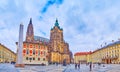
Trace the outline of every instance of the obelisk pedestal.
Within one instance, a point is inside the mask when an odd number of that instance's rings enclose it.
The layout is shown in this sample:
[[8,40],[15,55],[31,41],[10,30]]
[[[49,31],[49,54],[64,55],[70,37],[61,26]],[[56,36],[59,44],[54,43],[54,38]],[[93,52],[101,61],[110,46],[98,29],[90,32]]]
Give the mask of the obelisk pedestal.
[[23,57],[22,53],[23,49],[23,24],[20,24],[19,35],[19,41],[17,47],[17,57],[15,67],[24,67],[23,61]]

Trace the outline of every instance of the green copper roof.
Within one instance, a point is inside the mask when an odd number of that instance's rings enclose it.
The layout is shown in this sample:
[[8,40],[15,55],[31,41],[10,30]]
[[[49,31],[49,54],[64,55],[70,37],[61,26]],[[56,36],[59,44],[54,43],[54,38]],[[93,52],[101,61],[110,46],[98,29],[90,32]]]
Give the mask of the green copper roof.
[[56,18],[55,25],[53,28],[51,28],[52,31],[54,27],[58,27],[61,31],[62,30],[64,29],[60,28],[59,24],[57,19]]
[[57,19],[56,18],[55,26],[59,27],[59,24]]

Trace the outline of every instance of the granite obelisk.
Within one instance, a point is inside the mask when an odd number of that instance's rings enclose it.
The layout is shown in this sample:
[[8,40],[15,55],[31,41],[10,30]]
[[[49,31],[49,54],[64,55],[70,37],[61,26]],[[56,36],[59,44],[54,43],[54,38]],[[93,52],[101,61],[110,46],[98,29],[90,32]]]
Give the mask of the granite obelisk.
[[23,24],[21,22],[19,30],[19,38],[17,51],[17,57],[15,67],[24,67],[23,61],[23,57],[22,53],[23,49]]

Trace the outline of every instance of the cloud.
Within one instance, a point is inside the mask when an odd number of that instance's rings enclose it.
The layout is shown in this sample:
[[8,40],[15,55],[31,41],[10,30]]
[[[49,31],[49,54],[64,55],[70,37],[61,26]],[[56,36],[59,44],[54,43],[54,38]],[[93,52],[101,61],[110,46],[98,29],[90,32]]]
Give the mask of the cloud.
[[41,13],[45,13],[49,7],[53,5],[54,4],[56,4],[58,6],[63,3],[63,0],[48,0],[45,5],[42,9]]

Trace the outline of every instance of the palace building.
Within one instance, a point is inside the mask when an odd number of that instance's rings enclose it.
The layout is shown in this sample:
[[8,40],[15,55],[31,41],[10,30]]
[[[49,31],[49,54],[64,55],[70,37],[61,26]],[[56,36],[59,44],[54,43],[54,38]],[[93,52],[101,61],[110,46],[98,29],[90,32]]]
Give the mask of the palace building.
[[83,59],[87,62],[98,63],[114,64],[119,64],[120,62],[120,41],[116,41],[116,42],[111,43],[103,47],[101,47],[101,48],[96,50],[91,53],[86,54],[88,55],[82,54],[83,55],[77,53],[81,53],[82,52],[78,52],[74,54],[75,63],[76,62],[82,61],[80,60]]
[[[63,37],[63,30],[64,29],[60,28],[58,21],[59,20],[56,20],[55,25],[50,31],[50,39],[48,39],[43,37],[37,36],[34,35],[34,30],[32,22],[32,19],[30,19],[27,29],[25,42],[24,40],[23,43],[23,63],[26,64],[41,64],[48,65],[50,63],[63,63],[64,60],[66,63],[70,63],[70,57],[71,59],[70,55],[69,44],[65,42],[64,38]],[[18,42],[16,42],[17,47],[18,46]]]
[[90,56],[92,52],[77,52],[76,54],[75,52],[74,59],[75,63],[87,63],[91,62],[91,56]]
[[94,63],[97,62],[109,64],[113,63],[111,64],[116,64],[120,63],[120,41],[116,41],[116,42],[111,43],[101,48],[94,51],[91,56],[93,58],[91,58]]
[[0,63],[9,63],[17,61],[16,60],[16,53],[15,53],[5,46],[0,43]]

